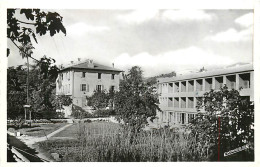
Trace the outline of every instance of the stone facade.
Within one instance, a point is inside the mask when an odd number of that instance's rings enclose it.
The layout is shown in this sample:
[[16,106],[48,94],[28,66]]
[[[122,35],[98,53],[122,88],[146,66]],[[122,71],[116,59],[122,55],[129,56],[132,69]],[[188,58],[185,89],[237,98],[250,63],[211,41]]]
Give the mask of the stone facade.
[[[112,87],[115,91],[119,89],[119,85],[120,75],[122,71],[113,67],[104,66],[93,62],[92,60],[86,60],[88,61],[76,64],[72,64],[69,66],[61,69],[59,73],[58,77],[56,81],[56,95],[62,95],[62,94],[71,96],[73,100],[73,104],[74,104],[84,109],[88,109],[87,103],[86,96],[91,96],[95,90],[104,90],[109,91]],[[71,111],[71,107],[65,107],[66,112],[64,110],[66,116],[70,115]]]

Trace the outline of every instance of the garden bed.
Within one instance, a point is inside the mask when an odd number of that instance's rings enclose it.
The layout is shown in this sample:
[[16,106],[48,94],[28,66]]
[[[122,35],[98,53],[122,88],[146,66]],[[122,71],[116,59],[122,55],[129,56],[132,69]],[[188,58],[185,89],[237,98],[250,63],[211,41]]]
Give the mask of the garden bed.
[[207,156],[203,150],[198,149],[196,145],[194,145],[194,138],[189,138],[188,134],[176,133],[169,129],[164,129],[145,131],[133,135],[130,131],[121,129],[119,124],[117,124],[106,122],[93,122],[91,123],[82,123],[76,124],[55,135],[57,137],[75,137],[71,140],[50,140],[39,143],[40,147],[50,153],[56,152],[62,156],[61,161],[68,162],[68,161],[79,162],[133,162],[161,161],[159,162],[168,161],[192,161],[207,160]]

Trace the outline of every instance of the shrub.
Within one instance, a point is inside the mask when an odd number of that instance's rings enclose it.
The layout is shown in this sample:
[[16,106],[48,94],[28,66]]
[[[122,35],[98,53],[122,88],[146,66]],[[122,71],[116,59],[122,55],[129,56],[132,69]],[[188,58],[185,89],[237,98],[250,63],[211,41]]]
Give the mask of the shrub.
[[82,123],[78,124],[77,140],[66,140],[46,141],[40,144],[40,146],[50,151],[54,151],[54,150],[63,156],[62,161],[87,162],[144,162],[151,161],[149,162],[180,161],[207,161],[209,156],[207,147],[207,143],[196,144],[196,139],[190,133],[182,132],[175,132],[168,128],[159,129],[148,131],[141,131],[134,137],[132,143],[131,133],[130,129],[120,128],[118,124],[103,122],[94,122],[90,124],[86,124]]

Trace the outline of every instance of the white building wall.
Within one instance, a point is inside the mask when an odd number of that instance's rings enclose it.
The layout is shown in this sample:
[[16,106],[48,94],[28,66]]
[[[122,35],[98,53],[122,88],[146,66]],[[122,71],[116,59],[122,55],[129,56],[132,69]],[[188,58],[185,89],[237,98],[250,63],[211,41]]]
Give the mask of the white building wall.
[[[83,109],[87,107],[87,103],[86,96],[92,96],[95,90],[97,85],[101,85],[101,89],[106,91],[108,92],[111,86],[114,86],[115,91],[119,91],[120,72],[107,71],[103,70],[95,71],[80,70],[82,71],[71,69],[73,70],[67,70],[63,72],[59,73],[59,75],[56,81],[56,94],[59,95],[69,95],[71,96],[73,100],[73,104],[83,108]],[[67,117],[72,113],[69,110],[71,107],[65,107],[66,117]],[[82,91],[81,86],[82,84],[86,84],[86,91]],[[101,79],[98,79],[98,73],[101,73]],[[85,72],[85,77],[82,76],[82,72]],[[114,74],[114,79],[112,79],[112,74]]]
[[[205,82],[205,78],[212,78],[212,84],[214,89],[215,87],[215,78],[218,77],[223,77],[223,85],[226,84],[226,75],[228,74],[222,74],[222,75],[202,77],[203,78],[197,78],[181,80],[171,81],[158,83],[161,85],[162,89],[161,93],[159,97],[159,107],[161,108],[162,112],[157,112],[157,116],[158,116],[160,122],[163,123],[167,122],[169,117],[170,113],[172,113],[175,119],[169,119],[171,120],[170,124],[179,124],[178,120],[181,115],[181,113],[185,113],[185,123],[188,123],[188,114],[195,114],[197,113],[196,104],[197,102],[196,97],[202,97],[205,92]],[[239,86],[239,77],[238,79],[239,74],[250,74],[250,88],[245,88],[241,90],[240,91],[240,95],[243,96],[249,96],[251,101],[253,101],[254,97],[254,72],[252,71],[245,71],[243,72],[230,73],[227,75],[236,75],[236,87],[237,91],[239,89],[238,84]],[[192,81],[190,80],[194,80],[194,91],[187,92],[175,91],[173,93],[169,92],[167,87],[169,82],[170,83],[180,83],[185,81],[187,87],[187,81]],[[172,97],[174,102],[174,98],[177,97],[179,98],[179,103],[181,103],[181,97],[185,97],[186,99],[186,106],[185,108],[181,108],[181,104],[179,104],[179,107],[175,107],[173,103],[173,107],[169,107],[167,102],[169,97]],[[202,90],[197,92],[196,87],[196,80],[199,80],[202,79]],[[188,103],[188,97],[193,97],[194,99],[194,107],[192,108],[187,107]],[[180,84],[179,86],[179,90],[182,90],[180,89]],[[202,111],[205,109],[201,109]]]

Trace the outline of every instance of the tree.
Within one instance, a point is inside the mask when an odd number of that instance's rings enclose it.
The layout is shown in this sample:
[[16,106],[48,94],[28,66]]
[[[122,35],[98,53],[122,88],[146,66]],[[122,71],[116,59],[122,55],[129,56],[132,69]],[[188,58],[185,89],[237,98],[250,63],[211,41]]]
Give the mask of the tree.
[[[27,97],[26,98],[26,104],[29,105],[29,100],[30,102],[29,97],[29,56],[30,58],[33,52],[32,49],[34,49],[34,48],[31,43],[32,42],[27,42],[29,43],[22,43],[22,45],[19,49],[21,50],[19,50],[22,57],[23,58],[25,58],[26,56],[27,62],[27,75],[26,88],[27,86],[26,93]],[[27,108],[25,108],[25,122],[26,120],[26,116]],[[30,121],[31,119],[31,110],[30,112]]]
[[23,115],[24,114],[24,110],[23,106],[26,102],[26,92],[24,89],[24,84],[22,80],[20,79],[25,76],[26,76],[25,68],[24,70],[22,67],[23,66],[19,66],[15,68],[13,67],[9,67],[7,71],[7,115],[8,119],[15,119],[19,116]]
[[[50,36],[54,36],[56,33],[63,32],[66,36],[66,30],[62,23],[63,19],[58,13],[54,12],[48,12],[42,11],[39,9],[8,9],[7,12],[7,38],[9,38],[19,49],[18,45],[22,46],[32,42],[31,38],[32,39],[37,43],[36,33],[37,34],[41,35],[39,36],[45,35],[48,31],[50,34]],[[26,17],[27,21],[20,20],[17,18],[21,18],[22,14]],[[20,12],[20,13],[19,17],[16,17],[16,13]],[[8,48],[7,52],[7,55],[9,55],[10,50]],[[18,42],[19,44],[16,43]]]
[[[55,105],[56,109],[60,110],[64,109],[63,106],[68,106],[72,104],[72,98],[70,96],[66,95],[56,95],[54,102],[53,100],[53,105]],[[55,90],[54,90],[55,92],[57,91]]]
[[55,64],[54,66],[55,61],[54,59],[43,56],[40,60],[40,61],[35,62],[34,68],[31,70],[34,76],[33,77],[33,78],[35,82],[35,86],[33,90],[32,88],[31,96],[32,100],[31,101],[33,111],[39,116],[39,117],[48,119],[52,118],[56,116],[56,104],[52,103],[56,100],[56,90],[55,92],[56,84],[56,78],[58,74],[58,69]]
[[[61,31],[66,35],[66,30],[62,23],[62,17],[58,13],[54,12],[49,12],[47,13],[38,9],[7,9],[7,36],[19,50],[20,53],[23,59],[25,56],[27,59],[27,93],[26,103],[29,104],[31,100],[29,98],[29,57],[37,61],[37,60],[32,57],[32,49],[34,49],[31,38],[37,43],[36,34],[39,34],[40,36],[45,35],[49,30],[51,36],[52,36]],[[21,18],[22,14],[26,17],[27,21],[16,19]],[[7,48],[7,57],[10,53],[10,48]],[[43,60],[37,62],[39,63],[46,64]],[[17,18],[16,12],[20,12],[20,14]],[[45,70],[41,66],[41,72]],[[26,109],[25,111],[25,120],[26,118]],[[47,65],[49,65],[48,63],[47,61]],[[51,70],[55,70],[55,68]],[[50,72],[53,73],[53,71]],[[47,76],[44,77],[47,78]]]
[[109,103],[109,98],[108,93],[104,90],[100,91],[94,91],[93,95],[89,97],[87,97],[87,105],[92,107],[96,110],[103,109],[107,107]]
[[[199,102],[198,108],[205,107],[205,112],[202,112],[196,115],[196,117],[190,127],[192,133],[198,142],[202,145],[208,145],[209,152],[211,152],[210,159],[215,161],[218,160],[218,146],[220,146],[220,161],[228,161],[239,160],[246,161],[254,159],[254,132],[253,128],[254,126],[254,107],[249,98],[246,98],[239,95],[239,91],[232,89],[231,91],[225,86],[218,91],[211,90],[211,91],[205,93],[202,98]],[[233,155],[228,156],[224,156],[224,153],[246,145],[249,144],[249,149],[240,152]]]
[[[29,82],[30,87],[29,91],[30,103],[32,107],[31,108],[34,118],[48,118],[46,119],[52,118],[56,116],[56,109],[60,109],[59,105],[64,106],[71,105],[72,101],[70,97],[64,95],[56,97],[56,93],[55,89],[56,85],[56,78],[58,74],[58,68],[54,65],[55,61],[54,59],[44,56],[39,61],[34,63],[30,65]],[[9,67],[7,73],[7,79],[8,85],[7,89],[8,107],[7,106],[8,113],[8,117],[14,119],[24,114],[23,106],[26,102],[26,81],[27,75],[26,73],[27,69],[22,66],[15,67]]]
[[140,132],[141,128],[148,123],[147,118],[151,117],[155,117],[156,113],[156,110],[161,110],[158,106],[159,101],[158,100],[158,96],[155,88],[152,84],[148,82],[144,82],[141,68],[137,66],[133,66],[129,71],[129,72],[120,83],[119,92],[115,92],[115,111],[118,116],[118,120],[123,121],[125,126],[130,127],[134,134]]

